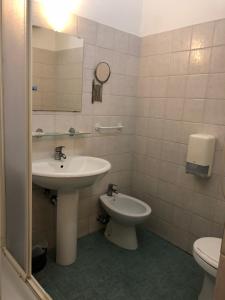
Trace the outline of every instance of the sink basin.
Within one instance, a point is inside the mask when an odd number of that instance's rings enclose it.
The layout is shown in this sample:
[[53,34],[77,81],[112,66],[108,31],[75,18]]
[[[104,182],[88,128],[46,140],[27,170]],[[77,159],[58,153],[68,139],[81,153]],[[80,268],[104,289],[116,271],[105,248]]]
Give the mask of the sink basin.
[[34,183],[44,188],[57,190],[57,225],[56,248],[56,262],[61,265],[69,265],[75,262],[77,255],[77,230],[79,193],[79,189],[94,184],[96,180],[104,176],[111,168],[111,164],[107,161],[103,159],[93,157],[81,156],[75,156],[62,161],[57,161],[52,158],[33,161],[32,166],[32,178]]
[[41,187],[56,190],[62,190],[75,189],[89,186],[93,184],[98,178],[104,176],[104,174],[110,170],[111,166],[109,162],[103,159],[93,157],[81,156],[74,156],[63,161],[59,161],[52,159],[38,160],[33,162],[32,167],[32,172],[33,182]]

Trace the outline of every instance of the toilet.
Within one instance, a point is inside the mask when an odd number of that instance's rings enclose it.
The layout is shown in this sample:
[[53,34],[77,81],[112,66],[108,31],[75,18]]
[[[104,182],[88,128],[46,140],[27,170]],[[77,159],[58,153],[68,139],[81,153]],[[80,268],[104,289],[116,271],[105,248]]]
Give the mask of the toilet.
[[219,261],[222,239],[218,238],[210,237],[205,237],[199,239],[194,242],[193,247],[193,254],[194,258],[199,265],[205,272],[204,279],[201,291],[199,295],[198,300],[213,300],[214,289],[215,285],[217,272]]
[[139,224],[145,221],[151,213],[151,208],[147,204],[140,200],[121,193],[113,193],[113,195],[109,196],[106,194],[100,196],[100,200],[103,207],[110,217],[110,220],[105,230],[105,237],[110,241],[120,247],[130,250],[134,250],[138,248],[137,238],[135,225]]

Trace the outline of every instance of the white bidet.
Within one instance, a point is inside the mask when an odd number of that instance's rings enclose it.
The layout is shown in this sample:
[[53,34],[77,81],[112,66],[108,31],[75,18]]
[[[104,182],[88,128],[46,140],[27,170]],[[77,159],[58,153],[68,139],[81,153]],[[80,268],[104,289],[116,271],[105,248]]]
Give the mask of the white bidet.
[[133,250],[137,249],[138,245],[135,225],[142,223],[149,216],[151,212],[151,208],[147,204],[142,201],[124,194],[120,193],[113,193],[113,195],[109,196],[106,194],[99,196],[103,207],[110,217],[110,221],[107,225],[105,232],[105,237],[112,242],[117,245],[121,247],[129,250]]

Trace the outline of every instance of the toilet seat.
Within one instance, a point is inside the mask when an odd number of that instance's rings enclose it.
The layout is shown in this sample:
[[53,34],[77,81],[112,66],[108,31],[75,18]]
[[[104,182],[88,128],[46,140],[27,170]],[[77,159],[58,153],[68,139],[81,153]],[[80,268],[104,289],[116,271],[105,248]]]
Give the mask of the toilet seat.
[[196,240],[193,246],[193,254],[196,260],[203,269],[210,274],[215,277],[217,272],[219,262],[222,239],[210,237],[206,237]]

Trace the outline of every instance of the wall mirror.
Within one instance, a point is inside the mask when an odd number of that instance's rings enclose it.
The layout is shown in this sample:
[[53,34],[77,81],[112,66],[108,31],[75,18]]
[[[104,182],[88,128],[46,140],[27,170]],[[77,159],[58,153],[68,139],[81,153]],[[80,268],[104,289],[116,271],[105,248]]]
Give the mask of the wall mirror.
[[32,92],[33,110],[38,111],[81,111],[82,103],[82,89],[83,67],[83,52],[84,40],[75,36],[43,28],[37,26],[33,26],[32,31]]
[[100,62],[97,66],[95,70],[95,76],[98,81],[102,84],[106,83],[108,80],[110,76],[111,72],[109,64],[105,62]]
[[94,74],[95,78],[93,81],[92,86],[92,103],[96,102],[102,102],[102,94],[103,84],[105,84],[109,79],[111,74],[111,70],[109,64],[106,62],[101,62],[96,66]]

